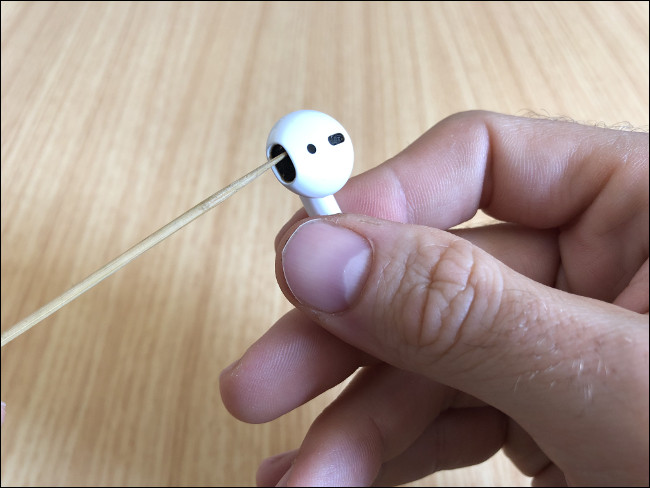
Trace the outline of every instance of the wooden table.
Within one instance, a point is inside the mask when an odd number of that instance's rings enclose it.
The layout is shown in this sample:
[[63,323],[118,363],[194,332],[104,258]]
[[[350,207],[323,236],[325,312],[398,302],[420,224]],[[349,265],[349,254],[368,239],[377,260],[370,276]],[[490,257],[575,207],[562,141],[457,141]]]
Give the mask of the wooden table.
[[[3,331],[202,199],[264,161],[266,136],[278,117],[303,107],[324,111],[341,121],[353,139],[356,155],[354,175],[370,169],[401,150],[439,120],[455,112],[472,109],[569,118],[588,123],[648,128],[648,2],[587,2],[413,2],[2,2],[2,81],[1,310]],[[251,485],[261,459],[298,446],[310,423],[338,391],[338,387],[275,422],[252,426],[232,418],[223,406],[218,389],[218,374],[290,308],[275,282],[273,238],[300,203],[268,173],[222,204],[2,349],[2,399],[9,405],[2,430],[1,485],[186,485]],[[433,475],[411,485],[525,485],[529,483],[501,453],[480,466]]]

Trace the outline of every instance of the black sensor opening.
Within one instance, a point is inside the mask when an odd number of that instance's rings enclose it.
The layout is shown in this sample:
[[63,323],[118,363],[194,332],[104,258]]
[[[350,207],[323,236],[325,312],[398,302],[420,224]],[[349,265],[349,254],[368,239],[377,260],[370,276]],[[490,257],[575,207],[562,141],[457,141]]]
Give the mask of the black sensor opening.
[[[281,179],[286,183],[290,183],[295,180],[296,176],[296,172],[295,167],[291,159],[287,154],[284,158],[279,161],[275,166]],[[271,159],[277,156],[286,150],[280,145],[275,145],[271,148],[270,155]]]
[[337,133],[330,135],[328,138],[328,142],[332,145],[334,146],[340,144],[345,141],[345,136],[341,133]]

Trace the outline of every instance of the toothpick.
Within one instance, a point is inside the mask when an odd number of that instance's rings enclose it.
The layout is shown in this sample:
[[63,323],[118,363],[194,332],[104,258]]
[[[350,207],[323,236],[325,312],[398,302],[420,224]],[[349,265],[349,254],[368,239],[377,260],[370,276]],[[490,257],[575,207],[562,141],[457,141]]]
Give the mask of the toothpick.
[[150,235],[140,242],[119,256],[96,271],[61,295],[37,310],[19,322],[1,335],[1,348],[9,342],[20,335],[108,277],[148,250],[231,196],[280,161],[287,154],[283,152],[262,165],[204,200]]

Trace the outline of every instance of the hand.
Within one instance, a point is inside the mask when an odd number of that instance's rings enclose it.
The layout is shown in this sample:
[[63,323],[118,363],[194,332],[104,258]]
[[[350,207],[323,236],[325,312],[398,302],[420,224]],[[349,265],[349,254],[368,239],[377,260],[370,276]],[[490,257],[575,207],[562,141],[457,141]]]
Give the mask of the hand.
[[[482,112],[460,113],[439,123],[399,155],[376,168],[352,179],[336,197],[346,214],[306,220],[301,211],[285,227],[277,238],[277,276],[281,289],[297,309],[284,316],[237,361],[221,374],[221,391],[224,404],[235,417],[251,423],[270,422],[347,378],[362,367],[341,395],[315,420],[299,449],[264,461],[258,472],[258,485],[395,485],[415,480],[435,471],[477,464],[503,448],[514,464],[536,484],[648,485],[648,134],[610,130],[557,121],[521,118]],[[442,231],[470,219],[479,208],[504,223],[473,229]]]

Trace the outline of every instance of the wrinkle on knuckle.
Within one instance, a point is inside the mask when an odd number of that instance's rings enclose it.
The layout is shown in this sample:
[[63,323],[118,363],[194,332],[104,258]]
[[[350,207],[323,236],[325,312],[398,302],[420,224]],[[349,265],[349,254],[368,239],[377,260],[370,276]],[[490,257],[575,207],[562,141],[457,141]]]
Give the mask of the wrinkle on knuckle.
[[457,239],[445,246],[424,244],[409,255],[404,265],[405,269],[397,294],[402,296],[396,302],[402,304],[398,319],[403,321],[401,342],[406,345],[406,355],[418,350],[418,357],[429,362],[462,354],[464,348],[457,345],[482,346],[482,338],[488,337],[492,320],[496,315],[503,285],[499,275],[493,272],[491,267],[483,267],[476,254],[477,250],[468,241]]

